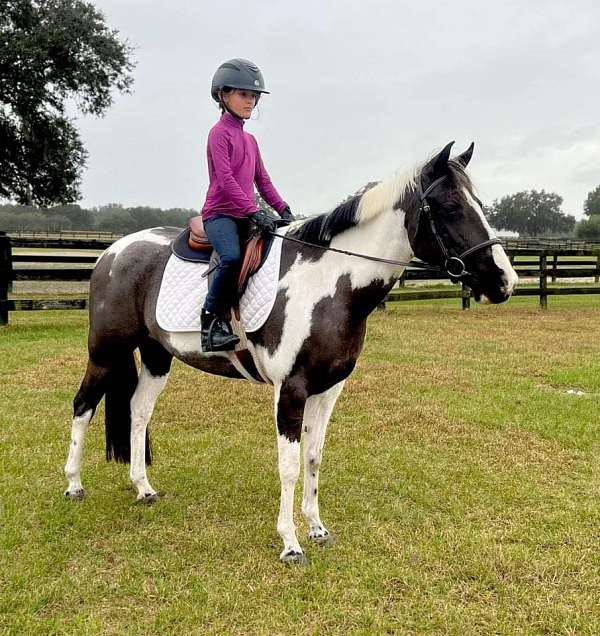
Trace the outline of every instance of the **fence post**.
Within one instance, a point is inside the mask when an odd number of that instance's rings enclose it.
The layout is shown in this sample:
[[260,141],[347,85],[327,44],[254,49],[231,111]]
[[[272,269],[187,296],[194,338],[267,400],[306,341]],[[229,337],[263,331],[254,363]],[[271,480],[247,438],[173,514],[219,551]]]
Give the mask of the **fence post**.
[[[600,254],[598,254],[596,260],[596,269],[599,270],[600,268]],[[597,273],[594,280],[594,282],[597,284],[599,281],[599,277]]]
[[555,252],[553,255],[553,268],[551,281],[552,283],[556,283],[557,277],[557,270],[558,254]]
[[4,326],[8,324],[8,291],[12,281],[12,261],[11,244],[10,239],[5,232],[0,232],[0,326]]
[[471,289],[462,281],[462,289],[461,293],[462,307],[463,310],[470,309],[470,303]]
[[545,253],[540,254],[540,305],[541,309],[547,309],[547,292],[546,294],[547,286],[547,257]]

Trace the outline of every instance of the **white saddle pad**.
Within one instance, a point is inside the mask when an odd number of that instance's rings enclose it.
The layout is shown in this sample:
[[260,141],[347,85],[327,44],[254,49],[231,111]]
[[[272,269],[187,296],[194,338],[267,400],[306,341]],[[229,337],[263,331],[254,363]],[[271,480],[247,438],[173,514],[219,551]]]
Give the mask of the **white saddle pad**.
[[[202,278],[202,274],[208,270],[208,264],[188,262],[171,255],[165,268],[157,301],[156,316],[158,324],[163,330],[175,332],[200,332],[200,314],[208,289],[208,277]],[[282,245],[283,240],[275,238],[265,262],[256,274],[250,277],[245,291],[240,301],[240,319],[244,331],[248,333],[256,331],[262,326],[271,312],[277,295]],[[287,231],[287,227],[278,230],[278,234],[283,235]]]

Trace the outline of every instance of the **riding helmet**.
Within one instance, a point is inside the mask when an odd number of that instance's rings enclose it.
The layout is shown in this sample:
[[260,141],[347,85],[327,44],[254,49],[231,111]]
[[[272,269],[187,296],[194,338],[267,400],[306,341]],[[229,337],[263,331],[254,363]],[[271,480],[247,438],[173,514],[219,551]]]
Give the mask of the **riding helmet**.
[[211,94],[214,100],[219,102],[219,91],[226,87],[255,91],[259,93],[269,93],[265,88],[264,80],[261,71],[256,65],[249,61],[241,58],[236,58],[227,61],[220,65],[213,77],[211,88]]

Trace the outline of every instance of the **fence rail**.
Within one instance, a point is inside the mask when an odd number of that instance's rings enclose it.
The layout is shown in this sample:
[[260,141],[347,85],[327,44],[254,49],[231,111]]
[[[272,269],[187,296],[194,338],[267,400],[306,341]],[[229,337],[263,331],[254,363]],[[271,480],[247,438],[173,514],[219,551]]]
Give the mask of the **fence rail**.
[[[89,236],[77,239],[69,237],[40,238],[7,236],[0,233],[0,325],[7,325],[10,311],[53,309],[86,309],[88,302],[86,297],[67,299],[8,299],[8,293],[14,281],[88,281],[94,268],[85,265],[92,265],[97,259],[97,255],[83,254],[13,253],[13,248],[51,248],[67,252],[71,250],[105,250],[113,241],[109,239]],[[579,246],[571,241],[539,248],[540,241],[528,242],[525,246],[511,247],[511,241],[506,241],[505,249],[520,278],[531,278],[539,282],[537,287],[518,287],[515,296],[539,296],[541,308],[547,308],[549,296],[561,295],[600,294],[600,244]],[[411,283],[433,282],[447,280],[444,275],[408,267],[405,271],[398,284],[386,298],[387,303],[413,300],[460,299],[462,307],[467,310],[470,306],[471,290],[464,285],[447,287],[443,289],[422,289],[410,286]],[[560,279],[578,279],[591,278],[595,284],[548,287]],[[18,267],[19,264],[59,265],[59,267]],[[80,265],[71,268],[63,265]]]
[[47,231],[33,231],[19,230],[7,232],[7,235],[12,238],[37,238],[60,239],[66,239],[95,238],[101,240],[116,240],[123,235],[105,231],[81,230],[64,230],[55,232]]

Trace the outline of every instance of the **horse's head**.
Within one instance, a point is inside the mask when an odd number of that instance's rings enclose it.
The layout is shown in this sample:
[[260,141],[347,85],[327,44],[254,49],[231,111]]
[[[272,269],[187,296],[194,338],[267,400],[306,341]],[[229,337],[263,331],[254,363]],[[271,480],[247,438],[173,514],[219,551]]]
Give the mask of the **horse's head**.
[[477,301],[499,303],[508,300],[517,282],[518,277],[504,251],[484,216],[481,203],[475,194],[470,179],[464,170],[472,156],[474,143],[463,153],[450,160],[451,142],[436,156],[423,166],[416,176],[416,190],[402,201],[401,206],[405,212],[405,224],[414,254],[427,263],[441,266],[454,281],[463,280],[472,290]]

